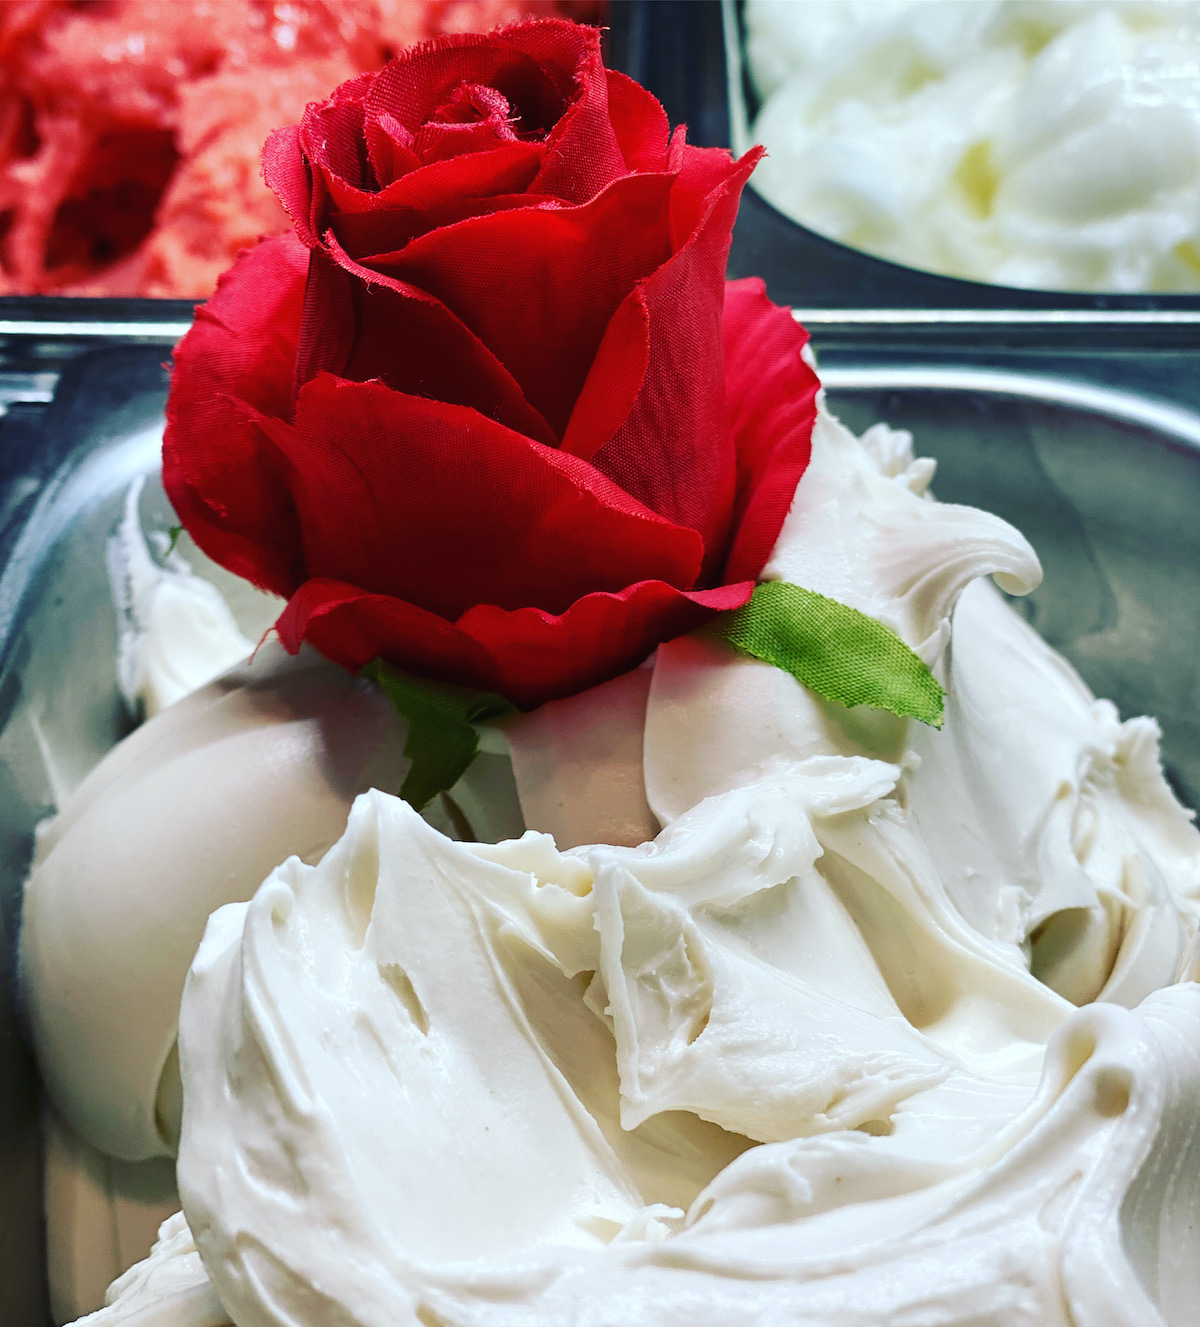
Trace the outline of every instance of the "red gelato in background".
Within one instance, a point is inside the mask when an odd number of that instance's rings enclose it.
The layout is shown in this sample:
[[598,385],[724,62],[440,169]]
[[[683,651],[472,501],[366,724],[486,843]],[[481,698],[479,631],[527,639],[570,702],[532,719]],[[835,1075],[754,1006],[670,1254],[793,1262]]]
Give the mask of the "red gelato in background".
[[301,119],[305,106],[357,73],[380,68],[397,51],[432,35],[486,29],[526,15],[562,14],[589,22],[603,16],[604,0],[211,0],[8,0],[0,5],[0,294],[206,296],[239,251],[263,235],[287,231],[291,223],[261,177],[260,153],[271,129]]

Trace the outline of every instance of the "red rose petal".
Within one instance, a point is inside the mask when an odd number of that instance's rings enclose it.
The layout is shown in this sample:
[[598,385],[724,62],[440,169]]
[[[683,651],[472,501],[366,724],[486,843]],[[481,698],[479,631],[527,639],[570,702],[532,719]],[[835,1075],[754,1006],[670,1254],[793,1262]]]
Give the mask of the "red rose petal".
[[690,150],[686,140],[686,125],[679,125],[671,134],[667,155],[667,170],[677,174],[682,168],[686,154]]
[[263,418],[260,423],[292,465],[288,481],[300,520],[308,575],[336,579],[417,603],[449,619],[481,601],[512,609],[532,604],[557,613],[591,590],[618,590],[635,581],[653,578],[691,589],[704,553],[698,535],[641,507],[582,460],[536,443],[469,409],[397,393],[377,383],[353,383],[324,374],[304,386],[297,399],[295,427]]
[[274,448],[254,426],[243,402],[266,415],[291,417],[293,368],[308,264],[308,250],[290,235],[264,241],[242,255],[221,279],[215,294],[197,312],[195,323],[176,349],[163,448],[163,476],[168,495],[202,549],[222,565],[272,592],[288,595],[298,582],[300,548],[295,516]]
[[[507,102],[492,89],[478,89],[478,100],[482,102],[487,93],[504,104],[504,112],[497,109],[484,118],[432,123],[425,123],[416,134],[414,148],[423,163],[433,163],[455,158],[462,155],[486,152],[504,144],[518,142],[516,132],[507,115]],[[460,85],[459,94],[465,89]]]
[[764,282],[757,277],[728,283],[724,314],[726,394],[738,458],[737,534],[724,573],[729,578],[756,577],[770,555],[791,504],[798,483],[809,462],[819,380],[800,354],[809,337],[787,309],[774,305],[766,296]]
[[327,102],[333,105],[363,105],[377,76],[374,72],[368,71],[348,79],[336,88]]
[[764,154],[764,148],[754,146],[734,164],[725,149],[686,146],[679,158],[677,186],[672,195],[671,218],[671,240],[673,249],[678,250],[708,221],[715,206],[721,208],[721,215],[714,223],[719,226],[726,224],[731,232],[744,184]]
[[[330,235],[329,248],[352,286],[355,312],[350,332],[349,352],[342,361],[308,362],[302,383],[322,369],[360,382],[377,378],[394,389],[470,407],[538,441],[553,446],[556,436],[543,416],[529,404],[516,381],[489,349],[435,297],[420,289],[362,268],[345,254]],[[331,335],[320,342],[331,349],[340,343]]]
[[423,209],[441,206],[455,200],[525,192],[538,169],[545,152],[544,144],[506,141],[482,153],[474,153],[462,158],[429,163],[391,185],[376,196],[377,205],[389,208],[402,206]]
[[[433,230],[457,224],[470,218],[499,212],[531,208],[530,194],[519,192],[478,197],[467,196],[420,209],[402,207],[392,210],[334,214],[326,236],[333,235],[338,247],[363,269],[358,279],[375,282],[380,277],[369,267],[377,254],[390,252]],[[542,207],[555,205],[544,201],[535,205]],[[328,244],[331,253],[335,245]]]
[[314,248],[319,242],[319,236],[312,223],[312,184],[310,172],[305,162],[300,142],[300,126],[289,126],[274,130],[267,138],[262,154],[264,179],[279,199],[296,228],[296,234],[303,244]]
[[754,586],[749,581],[712,590],[687,592],[651,579],[612,593],[586,594],[560,616],[529,608],[508,611],[489,605],[478,605],[453,623],[403,601],[332,580],[313,579],[298,590],[276,624],[282,642],[293,654],[305,638],[330,658],[355,671],[378,656],[418,674],[498,692],[523,709],[578,692],[636,666],[663,640],[674,638],[747,601]]
[[275,625],[281,641],[288,651],[295,654],[306,639],[330,659],[355,672],[379,656],[420,675],[491,689],[495,670],[487,650],[447,620],[413,604],[384,595],[371,593],[351,584],[327,578],[316,578],[306,581],[292,597]]
[[300,126],[300,143],[312,171],[324,174],[331,183],[340,181],[351,187],[372,191],[391,181],[377,182],[367,154],[364,133],[365,111],[361,99],[338,99],[310,105],[306,110]]
[[655,173],[669,170],[668,157],[670,130],[666,112],[653,94],[629,77],[615,70],[607,70],[608,109],[611,123],[627,169],[632,172]]
[[[514,23],[480,40],[498,39],[528,55],[556,86],[564,106],[574,97],[580,95],[581,71],[590,68],[601,55],[601,38],[599,29],[558,18],[543,20],[527,20]],[[546,128],[551,129],[553,122],[547,122]]]
[[733,164],[725,154],[725,179],[707,197],[699,226],[672,258],[639,285],[649,318],[649,354],[645,378],[636,404],[618,431],[591,458],[598,469],[647,506],[679,524],[699,530],[707,547],[703,581],[712,583],[725,558],[736,491],[736,459],[728,425],[723,383],[722,318],[725,269],[732,225],[742,187],[758,157],[752,153]]
[[497,90],[507,100],[520,132],[546,134],[563,114],[569,90],[570,71],[578,57],[579,38],[572,37],[564,53],[571,67],[553,71],[501,31],[487,36],[468,34],[440,39],[414,48],[398,57],[375,76],[364,106],[368,119],[389,113],[416,136],[462,84],[478,85]]
[[589,461],[625,422],[640,394],[648,366],[650,349],[650,318],[642,288],[636,287],[619,307],[609,324],[574,408],[561,445],[562,450]]
[[647,175],[622,178],[584,206],[553,209],[526,209],[477,217],[419,237],[398,252],[370,259],[370,268],[431,293],[463,320],[514,376],[527,398],[561,438],[612,315],[639,279],[658,269],[670,255],[668,240],[671,176]]
[[376,181],[384,190],[421,167],[421,161],[414,149],[414,135],[393,116],[384,114],[367,120],[364,124],[364,137],[368,158]]
[[529,185],[538,172],[545,149],[542,144],[507,143],[488,151],[421,166],[376,194],[348,192],[328,220],[345,249],[356,258],[396,250],[420,233],[480,212],[495,210],[494,200],[519,196],[519,205],[528,207],[542,201],[525,195]]
[[[530,192],[552,195],[574,204],[583,204],[627,173],[625,159],[610,117],[608,102],[608,82],[602,59],[598,31],[580,28],[587,35],[585,49],[575,69],[578,90],[548,137],[545,163]],[[535,50],[548,47],[546,32],[531,23],[519,38]],[[542,60],[547,63],[552,56],[548,49]],[[512,40],[518,40],[518,34],[513,31]]]
[[293,373],[294,392],[321,371],[341,372],[353,350],[358,328],[357,305],[357,284],[353,276],[321,249],[312,249],[310,255],[302,318]]

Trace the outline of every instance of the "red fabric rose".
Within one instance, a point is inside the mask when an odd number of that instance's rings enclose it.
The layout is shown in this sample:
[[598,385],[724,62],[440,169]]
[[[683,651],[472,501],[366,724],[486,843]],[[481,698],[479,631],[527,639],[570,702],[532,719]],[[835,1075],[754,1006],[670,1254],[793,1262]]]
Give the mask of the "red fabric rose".
[[633,666],[658,644],[744,602],[773,544],[808,456],[817,380],[799,356],[807,335],[751,281],[724,286],[724,268],[740,191],[759,155],[689,147],[650,93],[602,64],[596,30],[545,20],[421,45],[308,109],[300,126],[273,134],[264,153],[266,175],[294,219],[297,235],[264,241],[237,261],[176,352],[164,448],[164,481],[182,521],[210,557],[290,601],[276,625],[289,651],[307,638],[329,657],[356,669],[378,656],[414,672],[498,691],[524,708],[586,688]]

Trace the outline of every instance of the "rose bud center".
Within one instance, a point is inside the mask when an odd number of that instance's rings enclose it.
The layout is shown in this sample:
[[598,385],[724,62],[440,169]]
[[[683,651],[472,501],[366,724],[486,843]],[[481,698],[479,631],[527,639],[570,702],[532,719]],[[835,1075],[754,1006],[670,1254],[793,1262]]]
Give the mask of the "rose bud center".
[[415,136],[413,149],[424,164],[473,151],[485,151],[502,143],[519,141],[514,125],[521,117],[512,114],[509,101],[499,90],[485,85],[463,81],[456,86],[448,98],[435,108]]
[[483,121],[496,125],[499,132],[508,129],[507,138],[516,138],[510,127],[510,106],[506,97],[497,89],[480,84],[461,82],[452,93],[430,116],[430,123],[461,124]]

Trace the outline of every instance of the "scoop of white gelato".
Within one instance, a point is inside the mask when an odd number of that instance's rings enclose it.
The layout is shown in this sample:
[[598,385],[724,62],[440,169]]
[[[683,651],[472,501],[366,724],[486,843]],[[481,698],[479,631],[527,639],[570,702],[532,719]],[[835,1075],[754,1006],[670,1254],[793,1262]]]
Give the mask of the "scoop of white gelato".
[[341,834],[354,797],[372,786],[398,787],[403,777],[405,726],[378,688],[307,651],[292,660],[276,645],[266,645],[252,662],[175,703],[112,750],[39,835],[37,860],[26,887],[21,944],[23,990],[43,1079],[58,1108],[85,1141],[129,1161],[173,1151],[178,1124],[178,1083],[173,1050],[180,992],[209,913],[224,903],[249,897],[273,867],[289,855],[316,862]]
[[787,215],[824,234],[900,263],[951,275],[1024,287],[1124,292],[1200,290],[1200,6],[1175,0],[808,0],[747,0],[747,59],[764,101],[751,133],[769,149],[751,184]]

